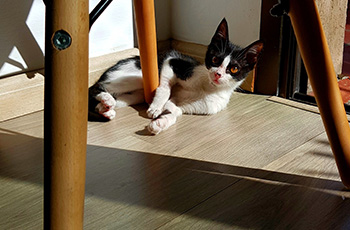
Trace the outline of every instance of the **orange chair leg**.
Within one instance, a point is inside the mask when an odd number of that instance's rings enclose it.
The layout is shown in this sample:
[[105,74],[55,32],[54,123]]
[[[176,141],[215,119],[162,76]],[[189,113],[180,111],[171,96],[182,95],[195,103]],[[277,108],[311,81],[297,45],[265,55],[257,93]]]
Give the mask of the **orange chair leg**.
[[155,91],[159,84],[158,68],[157,59],[157,47],[156,32],[155,23],[154,0],[134,0],[134,5],[137,31],[141,62],[143,77],[143,82],[145,95],[145,99],[147,103],[151,103],[154,95]]
[[89,7],[88,0],[54,0],[46,2],[46,10],[45,77],[44,147],[44,229],[83,229],[83,220],[86,154],[87,132],[88,84],[88,59]]
[[325,35],[322,26],[316,4],[314,0],[291,0],[290,3],[289,15],[292,23],[300,50],[315,96],[323,121],[330,143],[337,164],[341,179],[346,187],[350,189],[350,130],[337,81]]

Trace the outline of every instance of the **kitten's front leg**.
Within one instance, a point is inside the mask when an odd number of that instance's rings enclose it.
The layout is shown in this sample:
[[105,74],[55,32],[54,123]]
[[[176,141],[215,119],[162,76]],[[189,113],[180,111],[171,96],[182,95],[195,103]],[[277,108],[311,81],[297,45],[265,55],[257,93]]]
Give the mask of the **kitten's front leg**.
[[164,62],[161,72],[160,77],[160,84],[156,91],[154,98],[147,111],[147,114],[149,118],[153,118],[154,119],[160,116],[164,110],[164,108],[163,108],[170,97],[171,91],[172,86],[175,84],[176,80],[173,70],[169,63],[169,59]]
[[170,96],[171,87],[165,87],[160,85],[156,90],[156,92],[152,102],[149,107],[147,111],[147,113],[148,117],[154,119],[158,117],[162,114],[164,106],[168,100]]
[[148,130],[153,134],[158,134],[162,131],[166,130],[167,129],[171,126],[176,123],[177,117],[181,116],[182,112],[180,108],[175,105],[170,99],[169,101],[167,101],[164,107],[164,111],[160,116],[153,120],[151,122],[148,127]]

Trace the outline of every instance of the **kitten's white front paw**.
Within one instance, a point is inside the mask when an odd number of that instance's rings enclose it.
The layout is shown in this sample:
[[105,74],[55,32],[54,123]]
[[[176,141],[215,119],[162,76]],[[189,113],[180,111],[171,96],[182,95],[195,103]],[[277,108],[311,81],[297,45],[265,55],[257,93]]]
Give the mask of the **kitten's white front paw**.
[[147,111],[147,113],[148,117],[154,119],[158,117],[162,114],[162,109],[156,108],[151,105]]
[[151,132],[151,133],[156,135],[159,134],[159,133],[167,128],[167,119],[163,118],[160,118],[152,121],[151,122],[148,127],[149,132]]

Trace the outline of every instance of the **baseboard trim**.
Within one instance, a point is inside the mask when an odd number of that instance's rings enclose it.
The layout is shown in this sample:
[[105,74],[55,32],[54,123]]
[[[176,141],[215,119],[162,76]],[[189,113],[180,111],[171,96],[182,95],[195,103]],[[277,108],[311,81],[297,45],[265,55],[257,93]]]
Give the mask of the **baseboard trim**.
[[[279,97],[275,96],[271,96],[266,100],[270,101],[288,106],[300,109],[306,111],[314,113],[320,114],[319,109],[316,105],[312,105],[296,101]],[[348,120],[350,123],[350,115],[346,114]]]

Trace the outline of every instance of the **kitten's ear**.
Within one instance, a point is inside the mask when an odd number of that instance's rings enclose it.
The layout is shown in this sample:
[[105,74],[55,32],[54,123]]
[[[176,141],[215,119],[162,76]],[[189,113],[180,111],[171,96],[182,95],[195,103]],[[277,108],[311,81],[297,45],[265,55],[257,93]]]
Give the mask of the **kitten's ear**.
[[228,30],[228,26],[227,22],[225,18],[223,18],[218,27],[217,28],[217,29],[212,39],[212,41],[217,40],[229,40]]
[[259,59],[264,46],[263,41],[259,40],[257,41],[256,41],[244,49],[242,52],[246,61],[249,66],[250,69],[253,69]]

